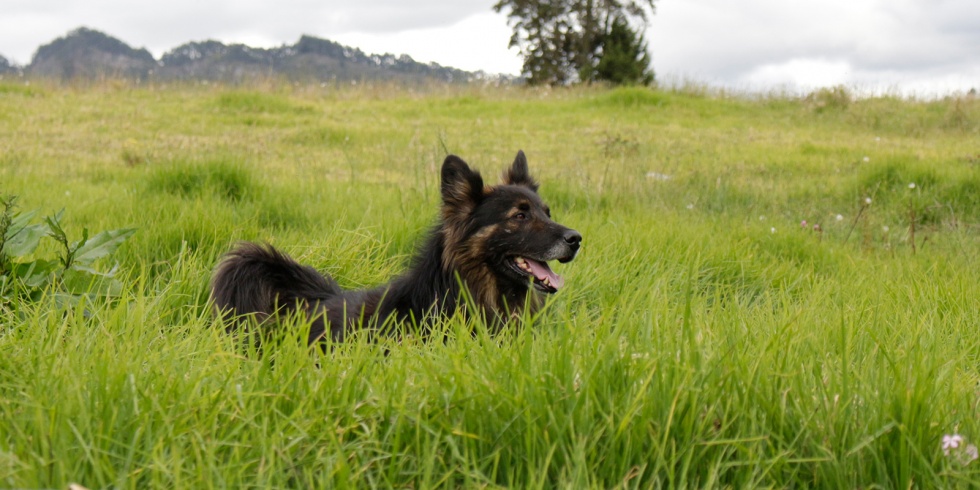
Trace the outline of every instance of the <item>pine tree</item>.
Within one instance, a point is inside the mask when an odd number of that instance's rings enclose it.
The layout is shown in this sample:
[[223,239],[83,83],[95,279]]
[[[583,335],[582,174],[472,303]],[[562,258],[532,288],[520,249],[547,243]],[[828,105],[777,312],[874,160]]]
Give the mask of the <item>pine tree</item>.
[[640,84],[647,85],[653,82],[654,76],[650,68],[650,60],[642,33],[637,33],[632,30],[626,20],[621,17],[616,17],[613,22],[609,31],[601,41],[601,54],[594,72],[594,79],[606,81],[616,84]]

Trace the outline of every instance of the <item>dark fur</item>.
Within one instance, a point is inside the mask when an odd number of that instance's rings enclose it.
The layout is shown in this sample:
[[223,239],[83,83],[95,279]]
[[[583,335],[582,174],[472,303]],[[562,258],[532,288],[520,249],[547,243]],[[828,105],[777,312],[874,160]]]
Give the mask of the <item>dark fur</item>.
[[528,306],[534,310],[540,306],[542,293],[536,290],[554,292],[552,287],[532,284],[531,277],[514,266],[515,257],[526,257],[542,263],[551,260],[570,261],[577,252],[582,235],[551,220],[549,210],[537,194],[538,184],[530,176],[523,152],[519,152],[513,164],[505,173],[501,185],[485,187],[482,177],[459,158],[451,155],[446,158],[441,171],[442,215],[405,273],[387,284],[369,290],[343,291],[336,282],[267,245],[244,243],[228,253],[216,270],[212,282],[212,297],[217,313],[236,317],[253,316],[258,321],[299,310],[313,320],[309,338],[311,343],[329,334],[335,340],[342,340],[348,333],[362,326],[382,326],[391,318],[424,324],[436,315],[449,315],[464,305],[463,287],[488,323],[499,327]]

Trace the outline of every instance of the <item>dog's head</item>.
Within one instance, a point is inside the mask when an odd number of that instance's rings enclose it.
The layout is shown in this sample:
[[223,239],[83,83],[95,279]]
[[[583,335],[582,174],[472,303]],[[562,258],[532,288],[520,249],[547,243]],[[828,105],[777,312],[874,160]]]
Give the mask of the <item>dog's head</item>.
[[446,158],[441,171],[443,204],[442,213],[444,225],[445,266],[469,275],[468,281],[492,281],[498,293],[516,290],[526,290],[531,284],[535,290],[547,293],[554,293],[563,286],[563,279],[552,271],[547,262],[554,260],[564,263],[572,260],[579,249],[582,238],[581,233],[552,221],[550,209],[537,193],[538,184],[530,175],[525,154],[520,150],[511,166],[504,174],[502,184],[486,187],[479,172],[472,170],[461,158],[451,155]]

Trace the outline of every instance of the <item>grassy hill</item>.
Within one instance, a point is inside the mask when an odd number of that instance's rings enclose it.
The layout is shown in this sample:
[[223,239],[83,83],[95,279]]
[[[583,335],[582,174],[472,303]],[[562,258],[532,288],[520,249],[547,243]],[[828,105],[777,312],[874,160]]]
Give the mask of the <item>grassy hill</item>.
[[[60,307],[55,290],[37,300],[0,299],[0,487],[59,488],[76,481],[90,488],[503,487],[534,488],[762,487],[966,487],[980,484],[980,466],[963,447],[980,442],[980,268],[980,101],[966,97],[924,102],[883,98],[854,100],[843,90],[824,90],[805,98],[733,96],[696,90],[598,89],[552,90],[439,85],[421,91],[377,85],[344,88],[271,84],[233,89],[220,86],[96,84],[73,87],[0,83],[0,194],[17,194],[20,210],[59,211],[68,235],[134,226],[138,232],[99,268],[117,267],[122,290],[113,298]],[[258,356],[242,349],[209,318],[207,282],[221,254],[238,240],[267,240],[352,288],[380,283],[397,273],[438,213],[438,167],[447,151],[460,155],[493,179],[521,148],[525,151],[556,219],[584,234],[582,254],[557,270],[567,281],[541,316],[495,339],[458,317],[445,322],[446,342],[354,342],[316,353],[287,338]],[[943,438],[956,433],[966,440],[944,455]]]

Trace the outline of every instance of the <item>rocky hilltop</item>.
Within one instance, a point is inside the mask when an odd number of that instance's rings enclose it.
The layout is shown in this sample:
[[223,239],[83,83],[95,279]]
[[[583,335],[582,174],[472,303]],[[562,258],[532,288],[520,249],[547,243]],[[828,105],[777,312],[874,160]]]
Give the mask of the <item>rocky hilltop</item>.
[[182,80],[201,80],[234,83],[270,77],[279,77],[295,80],[345,81],[360,80],[468,82],[477,79],[500,78],[480,72],[473,73],[432,63],[420,63],[407,56],[365,54],[361,50],[311,36],[303,36],[294,44],[268,49],[236,44],[227,45],[213,40],[186,43],[167,52],[158,60],[145,49],[136,49],[122,41],[101,32],[83,27],[38,48],[30,64],[25,67],[16,67],[0,56],[0,74],[22,72],[25,76],[51,78],[60,80],[108,78],[167,81]]

